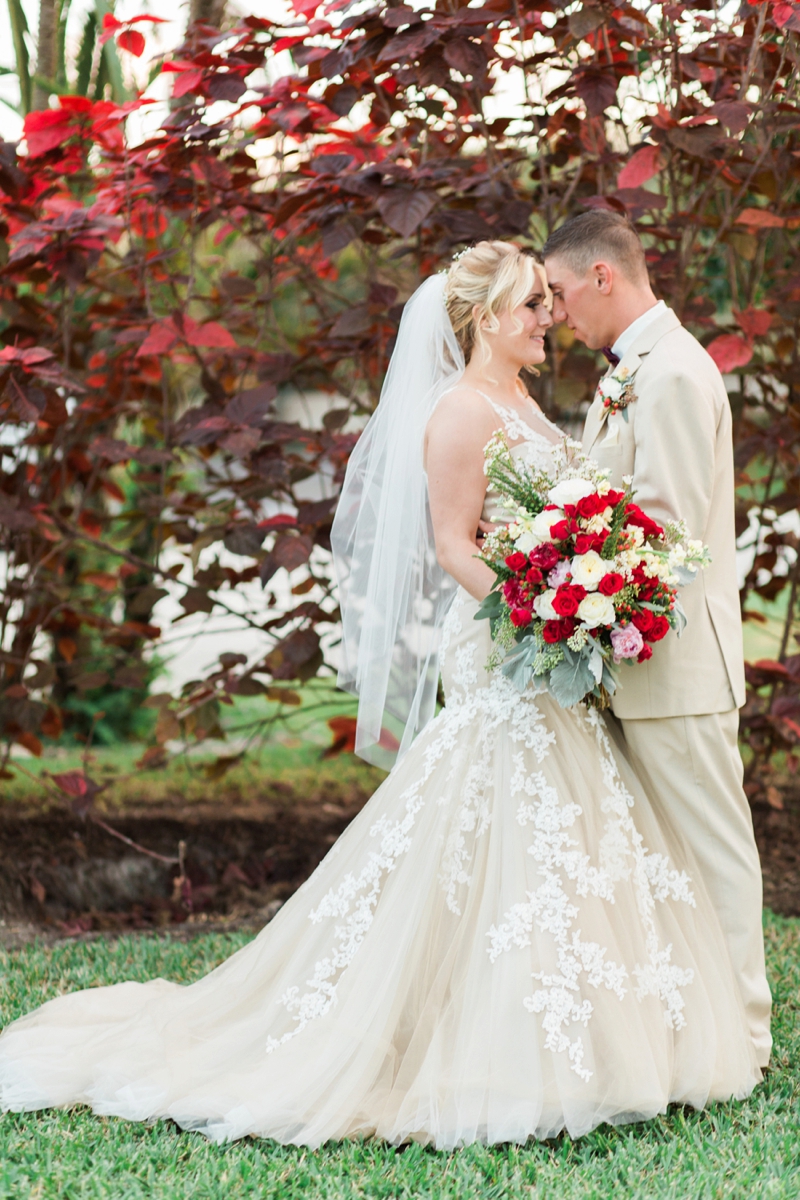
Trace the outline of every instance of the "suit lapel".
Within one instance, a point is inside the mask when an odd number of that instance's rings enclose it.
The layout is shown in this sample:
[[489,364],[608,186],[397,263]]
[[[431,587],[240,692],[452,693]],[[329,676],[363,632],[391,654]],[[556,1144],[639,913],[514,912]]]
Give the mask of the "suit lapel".
[[[589,453],[605,429],[608,413],[604,406],[597,392],[588,411],[584,430],[583,441],[584,450]],[[622,358],[616,367],[608,369],[601,378],[601,382],[611,374],[617,372],[625,366],[633,375],[641,363],[640,357],[632,347]]]
[[[680,327],[680,322],[672,310],[667,309],[660,317],[642,331],[622,357],[616,367],[609,367],[601,378],[605,378],[612,373],[617,372],[624,367],[634,374],[641,365],[642,360],[666,334]],[[583,447],[588,454],[598,440],[605,427],[607,414],[597,392],[587,414],[583,437]]]

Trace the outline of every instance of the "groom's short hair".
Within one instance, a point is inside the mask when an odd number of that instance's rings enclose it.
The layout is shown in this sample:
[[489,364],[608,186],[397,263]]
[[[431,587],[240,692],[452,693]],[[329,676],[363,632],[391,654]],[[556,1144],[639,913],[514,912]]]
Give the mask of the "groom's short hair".
[[542,258],[558,256],[576,275],[583,277],[597,261],[606,260],[619,268],[628,279],[635,283],[647,283],[648,277],[644,248],[632,224],[623,216],[608,210],[594,209],[569,219],[549,236],[542,250]]

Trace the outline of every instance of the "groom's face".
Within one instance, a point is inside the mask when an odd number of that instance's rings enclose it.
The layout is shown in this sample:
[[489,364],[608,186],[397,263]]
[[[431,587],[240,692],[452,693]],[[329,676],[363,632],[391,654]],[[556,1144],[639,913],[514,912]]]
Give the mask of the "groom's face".
[[610,315],[606,301],[608,290],[606,276],[607,269],[606,264],[598,263],[582,277],[577,275],[556,255],[544,260],[548,283],[553,295],[552,318],[557,323],[566,322],[567,326],[575,332],[576,337],[591,349],[599,349],[614,339],[607,329]]

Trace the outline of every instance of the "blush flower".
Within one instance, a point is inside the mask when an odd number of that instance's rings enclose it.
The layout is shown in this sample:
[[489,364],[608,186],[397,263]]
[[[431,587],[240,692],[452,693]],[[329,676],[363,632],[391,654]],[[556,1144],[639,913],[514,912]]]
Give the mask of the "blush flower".
[[547,577],[548,587],[556,589],[565,583],[570,571],[571,565],[569,559],[563,559],[550,571]]
[[637,658],[644,644],[643,636],[634,625],[629,626],[612,629],[610,636],[614,654],[614,662],[618,664],[624,659]]

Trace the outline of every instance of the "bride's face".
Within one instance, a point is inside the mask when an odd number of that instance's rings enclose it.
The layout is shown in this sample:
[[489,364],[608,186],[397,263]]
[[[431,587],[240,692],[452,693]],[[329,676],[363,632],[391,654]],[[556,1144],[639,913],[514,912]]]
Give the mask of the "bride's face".
[[523,303],[512,310],[507,310],[499,315],[499,327],[494,333],[485,328],[482,332],[483,339],[493,359],[502,361],[520,368],[541,363],[546,357],[544,337],[547,330],[554,324],[544,291],[536,287]]

